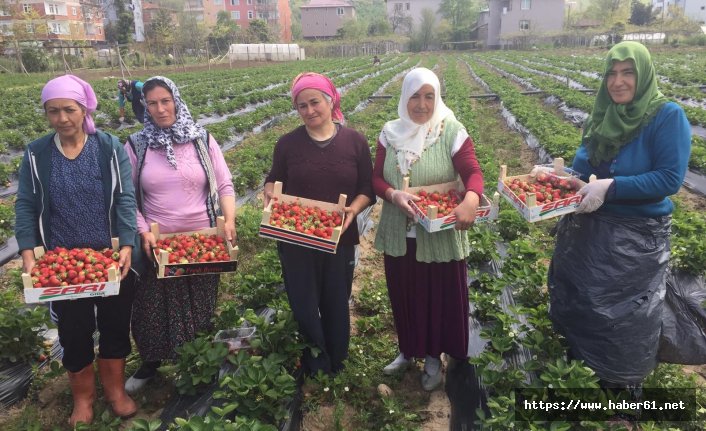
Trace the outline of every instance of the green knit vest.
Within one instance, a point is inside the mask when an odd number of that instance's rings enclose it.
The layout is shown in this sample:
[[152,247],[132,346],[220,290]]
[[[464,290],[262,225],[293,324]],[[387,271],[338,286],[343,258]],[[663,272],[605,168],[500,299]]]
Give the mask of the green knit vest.
[[[463,127],[457,120],[445,119],[444,130],[440,139],[425,149],[417,162],[413,164],[409,171],[410,187],[415,187],[443,183],[456,180],[458,176],[454,169],[450,154],[459,129]],[[421,225],[416,225],[416,239],[417,245],[416,260],[420,262],[446,262],[465,259],[471,251],[466,231],[451,229],[433,233],[427,233]],[[384,201],[375,240],[375,248],[393,257],[405,256],[406,252],[406,236],[407,216],[392,203]],[[403,177],[398,168],[397,153],[390,145],[387,149],[383,172],[385,180],[396,189],[402,189]]]

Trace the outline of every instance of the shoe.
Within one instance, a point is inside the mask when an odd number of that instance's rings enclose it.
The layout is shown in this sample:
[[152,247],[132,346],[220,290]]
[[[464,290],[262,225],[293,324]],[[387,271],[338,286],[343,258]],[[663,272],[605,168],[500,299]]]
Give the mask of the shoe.
[[383,372],[386,375],[393,375],[406,370],[411,363],[413,358],[407,359],[403,353],[400,353],[396,359],[391,362],[391,363],[384,367]]
[[422,373],[421,382],[422,386],[425,391],[432,391],[438,388],[441,384],[443,379],[442,380],[443,375],[440,368],[436,374],[428,374],[425,370],[423,374]]
[[95,379],[92,361],[88,366],[76,373],[68,372],[69,381],[73,398],[73,410],[69,420],[69,424],[72,429],[80,422],[87,424],[91,424],[93,417],[93,404],[96,396]]
[[424,372],[421,378],[421,383],[424,390],[428,391],[432,391],[439,387],[442,382],[441,362],[440,359],[431,357],[428,354],[425,359],[424,368]]
[[114,414],[122,419],[128,419],[134,416],[137,412],[138,408],[135,402],[126,392],[124,375],[126,359],[110,359],[100,358],[97,360],[100,379],[102,383],[104,396],[111,408]]
[[139,369],[125,382],[125,391],[129,394],[134,394],[143,389],[146,384],[156,376],[157,370],[161,365],[161,361],[149,361],[143,363]]

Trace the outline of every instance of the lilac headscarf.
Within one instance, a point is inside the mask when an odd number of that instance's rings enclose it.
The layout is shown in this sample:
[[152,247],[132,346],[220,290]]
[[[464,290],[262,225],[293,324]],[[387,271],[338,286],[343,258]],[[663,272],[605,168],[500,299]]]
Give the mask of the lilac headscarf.
[[73,100],[86,109],[86,115],[83,122],[83,130],[88,134],[94,134],[96,131],[95,125],[91,115],[97,108],[97,98],[95,93],[90,84],[79,78],[73,75],[64,75],[49,81],[43,88],[41,94],[41,101],[43,106],[48,100],[64,98]]

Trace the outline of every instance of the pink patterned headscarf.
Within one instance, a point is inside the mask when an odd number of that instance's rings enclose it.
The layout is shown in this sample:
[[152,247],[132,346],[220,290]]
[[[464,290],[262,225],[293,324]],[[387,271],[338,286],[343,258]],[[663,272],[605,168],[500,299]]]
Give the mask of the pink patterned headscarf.
[[333,107],[332,114],[332,119],[339,122],[343,125],[344,121],[344,117],[341,111],[340,104],[341,99],[338,91],[330,79],[324,75],[313,72],[305,72],[296,76],[293,81],[291,90],[292,102],[296,105],[296,99],[300,92],[305,89],[316,89],[326,94],[332,98]]
[[43,88],[41,94],[41,101],[43,106],[49,100],[60,98],[72,99],[85,108],[86,114],[83,124],[83,130],[88,134],[94,134],[96,131],[95,125],[91,115],[97,108],[97,97],[91,85],[83,80],[73,75],[64,75],[49,81]]

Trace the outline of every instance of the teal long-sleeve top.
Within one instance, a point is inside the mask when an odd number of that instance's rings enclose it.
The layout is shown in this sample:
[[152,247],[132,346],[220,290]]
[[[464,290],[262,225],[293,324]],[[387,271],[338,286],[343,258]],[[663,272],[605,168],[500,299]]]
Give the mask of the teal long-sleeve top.
[[613,178],[614,182],[606,196],[605,202],[598,211],[621,216],[644,217],[657,217],[671,214],[673,210],[673,202],[667,197],[678,192],[685,176],[691,149],[691,127],[682,108],[674,102],[668,102],[663,105],[653,119],[645,126],[637,137],[621,148],[613,160],[596,167],[590,164],[584,143],[579,148],[574,159],[572,168],[581,174],[581,179],[587,181],[592,173],[599,178]]

